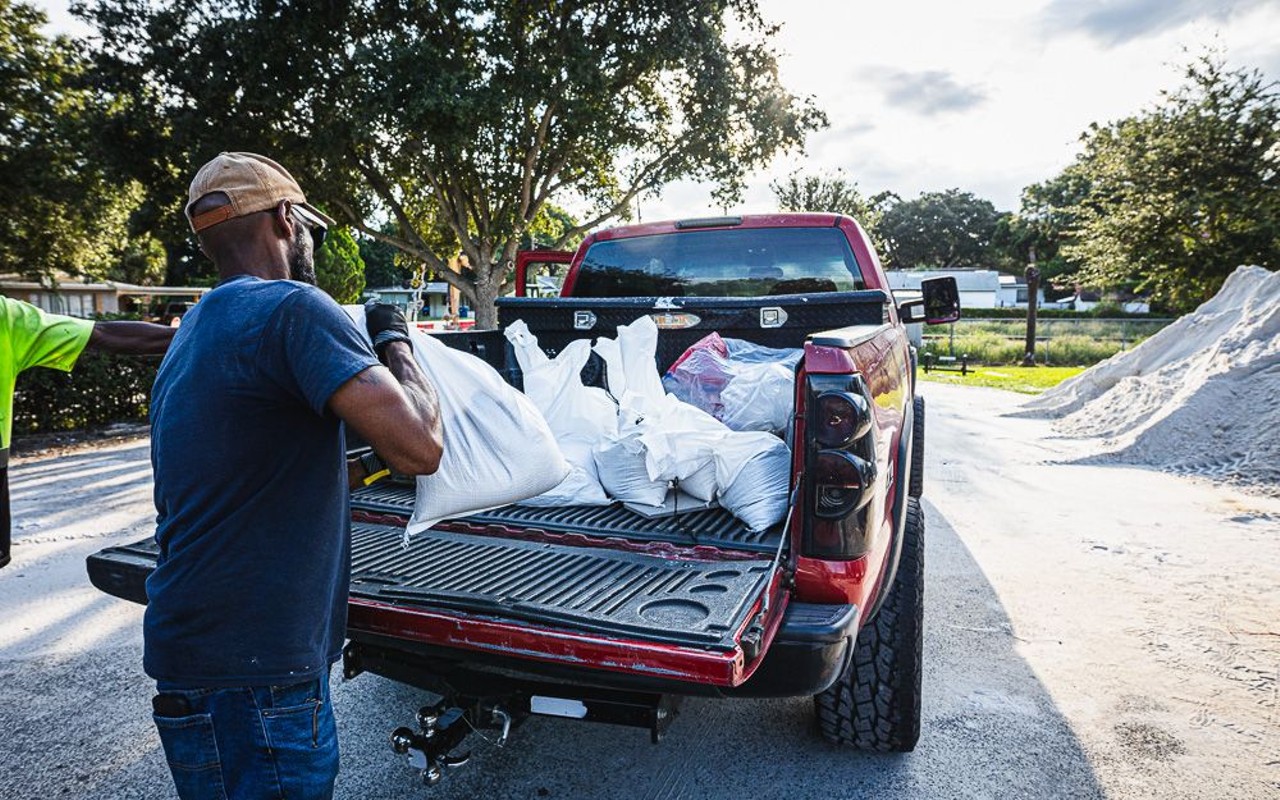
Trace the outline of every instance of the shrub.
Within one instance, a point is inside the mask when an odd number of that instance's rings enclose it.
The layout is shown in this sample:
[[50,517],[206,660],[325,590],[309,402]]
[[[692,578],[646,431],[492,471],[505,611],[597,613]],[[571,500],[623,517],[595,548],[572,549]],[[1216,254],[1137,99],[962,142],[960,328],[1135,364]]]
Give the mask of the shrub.
[[99,427],[118,422],[143,421],[147,419],[151,391],[160,361],[159,357],[124,357],[95,352],[82,353],[71,374],[45,368],[30,368],[19,376],[15,395],[13,429],[15,435],[69,431]]

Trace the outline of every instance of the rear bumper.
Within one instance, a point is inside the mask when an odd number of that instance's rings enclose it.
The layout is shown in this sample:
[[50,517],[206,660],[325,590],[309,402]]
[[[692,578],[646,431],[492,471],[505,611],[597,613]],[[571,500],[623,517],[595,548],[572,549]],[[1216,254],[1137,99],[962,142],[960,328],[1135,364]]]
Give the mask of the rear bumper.
[[[658,669],[616,671],[617,658],[586,657],[581,651],[564,660],[548,659],[545,641],[536,654],[510,647],[476,647],[476,636],[470,636],[465,644],[430,644],[435,637],[389,635],[355,623],[346,657],[347,677],[366,671],[433,691],[449,688],[477,696],[498,695],[538,686],[538,692],[556,694],[546,687],[567,687],[682,695],[767,697],[811,696],[830,686],[848,665],[859,616],[855,606],[791,603],[761,665],[748,680],[735,687],[724,685],[714,670],[701,672]],[[647,662],[653,668],[655,655],[632,652],[631,666]]]
[[817,694],[830,686],[844,670],[851,656],[859,618],[857,606],[843,604],[815,604],[792,602],[774,639],[762,662],[750,679],[740,686],[724,693],[734,696],[769,697],[791,697]]

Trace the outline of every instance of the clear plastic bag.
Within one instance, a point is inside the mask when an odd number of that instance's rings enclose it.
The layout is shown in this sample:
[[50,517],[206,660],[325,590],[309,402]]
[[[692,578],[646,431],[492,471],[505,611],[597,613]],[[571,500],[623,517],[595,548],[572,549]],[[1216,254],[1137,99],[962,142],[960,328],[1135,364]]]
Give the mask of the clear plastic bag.
[[762,431],[784,435],[789,428],[794,402],[794,370],[802,355],[803,350],[769,348],[742,340],[723,338],[713,332],[690,347],[671,367],[663,379],[664,388],[679,399],[705,411],[736,431]]

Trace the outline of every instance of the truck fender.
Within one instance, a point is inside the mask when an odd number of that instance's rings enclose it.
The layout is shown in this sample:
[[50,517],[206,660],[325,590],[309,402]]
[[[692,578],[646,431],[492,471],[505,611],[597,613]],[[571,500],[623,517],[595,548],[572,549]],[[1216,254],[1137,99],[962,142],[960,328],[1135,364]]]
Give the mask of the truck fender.
[[901,555],[903,538],[902,533],[905,523],[908,490],[912,464],[912,441],[914,437],[914,390],[911,399],[905,405],[902,430],[900,437],[894,475],[893,526],[888,552],[881,574],[876,596],[861,624],[866,625],[874,619],[890,590],[896,577]]

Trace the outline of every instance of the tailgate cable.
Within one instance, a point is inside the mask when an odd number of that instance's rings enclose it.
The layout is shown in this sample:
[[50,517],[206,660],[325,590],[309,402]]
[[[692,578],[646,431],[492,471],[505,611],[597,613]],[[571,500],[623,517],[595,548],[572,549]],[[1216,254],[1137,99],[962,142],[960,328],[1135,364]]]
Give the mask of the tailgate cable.
[[782,550],[787,547],[787,541],[791,539],[791,520],[795,517],[796,495],[800,493],[801,481],[805,480],[802,473],[796,480],[796,488],[791,490],[791,497],[787,499],[787,519],[786,524],[782,526],[782,540],[778,542],[777,552],[773,554],[773,563],[769,565],[769,574],[768,579],[764,581],[764,601],[760,606],[760,617],[767,617],[769,612],[769,586],[773,581],[773,576],[778,572],[778,567],[782,566]]
[[767,618],[770,608],[770,589],[774,578],[781,564],[783,550],[789,541],[792,521],[795,511],[795,507],[802,482],[803,476],[799,477],[789,499],[786,519],[777,551],[775,553],[765,581],[765,590],[762,600],[760,611],[748,632],[754,633],[762,639],[764,632],[761,620]]

